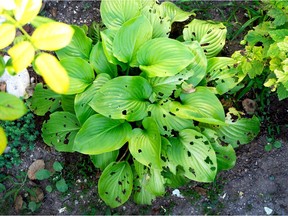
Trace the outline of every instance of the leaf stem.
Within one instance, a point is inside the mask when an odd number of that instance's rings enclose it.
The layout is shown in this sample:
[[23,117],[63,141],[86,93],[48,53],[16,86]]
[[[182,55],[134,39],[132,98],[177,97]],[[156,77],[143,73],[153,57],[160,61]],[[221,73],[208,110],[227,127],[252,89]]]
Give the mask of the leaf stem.
[[[124,153],[118,161],[119,162],[121,162],[124,158],[128,152],[129,150],[129,148],[128,145]],[[130,153],[129,156],[127,157],[129,160],[130,157]],[[126,158],[126,160],[127,160],[127,159]]]

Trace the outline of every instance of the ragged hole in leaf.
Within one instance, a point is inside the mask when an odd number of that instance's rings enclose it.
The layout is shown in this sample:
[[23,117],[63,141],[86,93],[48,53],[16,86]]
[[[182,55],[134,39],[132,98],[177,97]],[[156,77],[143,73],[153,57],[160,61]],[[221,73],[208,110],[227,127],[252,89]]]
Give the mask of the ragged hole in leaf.
[[123,115],[127,115],[127,110],[123,110],[122,113]]
[[197,136],[196,134],[195,139],[203,139],[203,136]]
[[209,145],[209,143],[207,140],[205,141],[204,142],[205,145]]
[[210,169],[213,171],[217,170],[216,169],[216,167],[211,167]]
[[188,144],[193,145],[194,145],[194,142],[192,141]]
[[204,161],[208,164],[209,164],[213,165],[213,161],[211,160],[209,156],[208,155]]
[[126,193],[126,189],[123,189],[122,192],[125,196]]
[[187,152],[188,157],[191,157],[191,153],[192,152],[188,151]]
[[104,193],[107,195],[110,193],[106,192]]
[[167,161],[165,157],[163,156],[161,156],[161,160],[164,162],[166,162]]
[[122,202],[119,196],[118,195],[115,199],[117,202],[122,203]]
[[121,187],[122,183],[121,180],[120,182],[119,180],[118,183]]
[[190,167],[189,169],[189,173],[190,171],[196,178],[196,173],[194,169]]
[[111,176],[115,174],[117,172],[114,171],[110,173]]
[[163,128],[166,132],[168,130],[167,126],[163,126]]
[[207,32],[207,34],[210,34],[212,31],[212,29],[209,29]]
[[209,43],[204,43],[200,45],[201,47],[205,46],[209,46],[211,44]]
[[138,149],[138,153],[141,153],[143,151],[140,149]]

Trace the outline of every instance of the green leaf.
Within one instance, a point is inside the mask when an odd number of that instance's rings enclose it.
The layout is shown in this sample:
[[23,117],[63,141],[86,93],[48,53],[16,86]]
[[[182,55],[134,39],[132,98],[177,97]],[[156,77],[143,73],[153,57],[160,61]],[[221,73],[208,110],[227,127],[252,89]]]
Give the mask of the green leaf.
[[75,95],[61,95],[61,104],[63,111],[68,112],[75,114],[74,105]]
[[99,180],[98,187],[98,192],[100,196],[104,201],[106,204],[113,208],[120,206],[128,200],[132,192],[133,186],[133,174],[130,166],[128,162],[122,161],[124,162],[116,163],[111,163],[103,172]]
[[182,71],[174,76],[166,77],[155,77],[149,78],[147,79],[150,84],[151,84],[153,91],[157,96],[157,98],[161,99],[162,98],[167,98],[173,94],[173,91],[177,89],[177,86],[181,85],[184,81],[189,79],[192,75],[193,77],[194,72],[192,71],[182,70],[184,71]]
[[76,134],[80,128],[79,123],[75,115],[68,112],[56,112],[52,114],[51,114],[49,120],[43,124],[42,129],[42,136],[45,143],[50,146],[54,146],[57,151],[72,152],[73,152],[74,139],[76,135]]
[[280,84],[277,88],[277,95],[280,101],[281,100],[288,98],[288,91],[284,86],[284,85],[280,83]]
[[189,70],[190,77],[188,81],[187,82],[195,87],[196,87],[205,76],[206,75],[207,63],[207,59],[205,54],[198,41],[187,41],[183,43],[190,49],[190,50],[194,55],[195,56],[192,62],[186,69],[188,72]]
[[108,61],[103,49],[103,44],[102,42],[98,42],[92,49],[91,53],[90,54],[90,63],[96,72],[98,74],[105,73],[109,74],[112,78],[117,76],[118,72],[117,71],[117,66],[114,64],[112,64]]
[[150,115],[155,121],[157,125],[161,135],[166,135],[171,136],[173,132],[183,130],[181,129],[189,128],[193,127],[193,121],[189,119],[184,119],[176,116],[170,113],[169,106],[169,105],[171,101],[166,100],[162,100],[157,103],[152,104],[148,106],[148,111],[150,111]]
[[32,201],[30,203],[29,201],[28,207],[30,211],[31,209],[31,212],[35,212],[37,210],[37,206],[36,202]]
[[53,169],[58,172],[61,172],[63,168],[63,167],[60,162],[56,161],[53,163]]
[[94,98],[89,104],[95,111],[107,117],[114,119],[125,119],[128,121],[137,121],[142,119],[148,115],[146,111],[149,104],[150,104],[148,100],[152,92],[152,88],[147,80],[141,77],[137,76],[121,76],[108,81],[96,92]]
[[216,88],[217,93],[221,95],[227,92],[232,89],[245,78],[246,74],[245,74],[239,69],[236,66],[237,61],[231,58],[225,57],[213,57],[208,60],[207,75],[207,81],[209,86],[215,86]]
[[129,148],[130,152],[135,159],[141,163],[147,166],[159,169],[161,166],[160,156],[161,148],[161,137],[156,123],[153,119],[148,117],[143,120],[142,123],[144,130],[137,128],[133,129],[129,142]]
[[194,130],[190,129],[186,129],[179,132],[180,138],[170,138],[169,140],[172,144],[170,148],[168,148],[168,157],[174,164],[182,166],[185,171],[185,176],[190,179],[195,181],[202,182],[213,182],[217,172],[217,166],[216,155],[210,143],[206,137],[202,134]]
[[233,147],[230,144],[226,145],[221,145],[221,141],[220,141],[218,136],[216,132],[215,131],[208,128],[205,128],[202,133],[208,138],[216,154],[218,171],[219,172],[222,170],[227,170],[231,169],[235,166],[236,160],[236,154]]
[[4,192],[6,189],[5,185],[1,183],[0,184],[0,193]]
[[89,60],[90,53],[92,46],[92,40],[86,36],[84,30],[79,27],[75,26],[72,26],[74,30],[74,34],[72,39],[68,46],[67,46],[64,48],[57,51],[56,50],[57,57],[61,60],[67,57],[79,57],[85,60]]
[[172,113],[181,118],[188,119],[192,119],[201,122],[212,124],[224,124],[225,119],[225,115],[223,107],[221,103],[215,95],[206,87],[196,87],[195,92],[191,93],[183,93],[180,95],[181,103],[176,101],[171,103],[170,110]]
[[61,65],[65,68],[68,74],[69,78],[69,88],[67,92],[64,94],[74,94],[83,92],[93,81],[95,77],[94,72],[90,64],[86,61],[81,58],[77,57],[66,57],[60,61]]
[[194,55],[185,45],[178,41],[172,39],[166,38],[156,38],[146,42],[146,43],[141,46],[138,52],[137,57],[141,70],[145,72],[149,77],[156,77],[154,76],[162,77],[171,76],[175,75],[181,71],[189,65],[193,61]]
[[237,120],[233,120],[231,114],[227,112],[227,116],[226,121],[227,125],[213,127],[213,128],[217,133],[220,139],[224,142],[231,144],[234,148],[239,146],[241,144],[246,144],[252,141],[258,134],[260,130],[260,123],[258,118],[254,116],[253,118],[249,119],[245,118],[241,118]]
[[210,21],[206,21],[195,19],[194,19],[187,25],[186,25],[183,31],[183,37],[185,41],[193,41],[195,40],[199,42],[207,57],[208,58],[214,57],[215,56],[221,51],[225,44],[226,35],[227,31],[226,27],[221,23],[217,23]]
[[105,25],[108,29],[118,29],[127,21],[139,15],[140,11],[139,12],[140,6],[137,1],[124,0],[112,0],[114,1],[108,0],[102,0],[101,3],[100,8],[100,12],[102,20]]
[[127,141],[132,129],[129,123],[122,120],[116,120],[105,117],[99,114],[95,114],[88,119],[83,125],[77,135],[75,139],[73,150],[80,152],[84,154],[94,155],[116,150],[121,148]]
[[61,178],[60,180],[56,182],[56,187],[58,191],[62,192],[66,192],[68,189],[68,184],[67,186],[66,182],[64,178]]
[[153,28],[152,38],[166,37],[166,39],[169,35],[171,30],[171,22],[169,19],[169,17],[165,17],[162,15],[161,6],[157,4],[156,5],[155,1],[153,5],[148,5],[142,8],[141,12],[150,22]]
[[169,17],[171,23],[176,22],[182,22],[186,20],[192,15],[196,16],[195,15],[197,14],[193,13],[184,11],[175,5],[174,3],[170,2],[163,2],[160,6],[162,10],[164,17]]
[[51,176],[51,172],[45,169],[42,169],[38,170],[35,174],[36,179],[39,180],[43,180],[47,179]]
[[139,66],[137,60],[136,55],[139,49],[144,43],[152,38],[152,33],[153,29],[149,21],[145,16],[141,15],[130,20],[124,23],[115,36],[113,43],[113,53],[116,58],[120,61],[127,63],[132,67],[136,67]]
[[90,155],[90,158],[92,162],[96,168],[100,168],[102,172],[110,163],[115,162],[119,154],[119,150],[114,150],[116,151],[112,151],[104,153],[97,155]]
[[2,76],[5,70],[5,62],[2,56],[0,56],[0,78]]
[[43,116],[48,112],[52,112],[51,113],[58,109],[61,105],[60,103],[61,97],[61,95],[56,93],[42,84],[43,83],[38,83],[35,88],[34,93],[31,99],[30,100],[30,104],[31,102],[30,108],[36,115]]
[[7,120],[12,121],[17,119],[23,116],[27,111],[27,109],[23,101],[15,96],[4,92],[0,92],[0,120]]
[[273,30],[268,32],[271,38],[276,42],[282,42],[288,34],[288,29],[276,29],[278,30]]
[[185,177],[185,172],[181,166],[177,167],[177,171],[176,175],[169,171],[164,172],[163,175],[166,181],[166,184],[170,187],[174,188],[178,188],[184,186],[190,182],[190,180],[189,179]]
[[165,182],[164,178],[161,173],[162,170],[160,169],[155,169],[151,168],[150,171],[150,173],[149,180],[145,186],[145,189],[154,195],[159,196],[161,196],[165,194]]
[[52,189],[51,185],[47,185],[49,186],[46,186],[45,190],[49,193],[51,193],[53,189]]
[[288,17],[286,13],[285,15],[285,11],[280,9],[280,8],[275,7],[271,9],[270,9],[267,14],[273,18],[274,18],[273,24],[276,24],[274,25],[279,26],[284,25],[287,21],[288,23]]
[[147,182],[149,169],[147,169],[147,167],[140,163],[135,160],[134,161],[134,168],[133,166],[134,178],[133,199],[136,204],[140,204],[145,205],[143,204],[150,205],[151,205],[153,200],[157,197],[146,189],[145,185]]
[[99,74],[94,81],[92,85],[88,87],[85,91],[81,93],[76,95],[74,107],[76,115],[82,126],[86,120],[91,116],[96,113],[89,105],[90,102],[93,98],[96,91],[100,89],[102,85],[104,85],[107,81],[111,79],[111,78],[108,74],[102,73],[104,74]]

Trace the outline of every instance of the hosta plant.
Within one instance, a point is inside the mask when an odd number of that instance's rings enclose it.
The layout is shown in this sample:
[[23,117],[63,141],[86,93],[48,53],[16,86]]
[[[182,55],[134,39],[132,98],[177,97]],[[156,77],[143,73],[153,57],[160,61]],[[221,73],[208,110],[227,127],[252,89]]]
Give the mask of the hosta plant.
[[233,66],[235,61],[228,58],[216,57],[225,43],[226,29],[224,24],[194,19],[184,27],[183,34],[178,40],[169,37],[172,23],[187,20],[192,14],[181,10],[169,2],[158,4],[150,0],[122,1],[102,0],[100,9],[103,22],[106,28],[96,32],[93,38],[100,38],[97,42],[87,36],[87,29],[73,26],[75,33],[70,44],[66,47],[56,52],[62,66],[67,70],[70,82],[69,91],[60,95],[40,84],[36,85],[35,93],[31,101],[31,107],[38,116],[51,112],[49,120],[43,124],[42,130],[44,142],[60,151],[71,152],[79,152],[90,156],[95,166],[103,171],[98,184],[100,197],[111,207],[118,207],[127,201],[131,195],[136,203],[149,205],[154,198],[164,194],[166,186],[176,187],[192,180],[202,182],[212,182],[219,171],[233,168],[236,159],[234,147],[250,142],[259,131],[259,122],[257,118],[245,119],[234,109],[230,109],[226,116],[223,107],[215,94],[226,92],[237,85],[242,76]]
[[[67,73],[63,67],[54,56],[44,51],[54,51],[62,48],[69,44],[74,32],[72,27],[63,23],[55,22],[47,18],[37,16],[42,6],[42,0],[6,0],[0,2],[0,78],[6,69],[10,74],[15,75],[27,68],[32,64],[36,72],[43,77],[45,81],[55,92],[64,93],[69,89],[69,81]],[[0,120],[14,120],[20,118],[28,111],[22,100],[8,93],[0,92]],[[2,128],[0,126],[0,155],[4,151],[7,144],[7,139]],[[34,28],[33,34],[29,34],[24,28],[29,22]],[[6,64],[3,57],[4,53],[10,57],[9,61]]]

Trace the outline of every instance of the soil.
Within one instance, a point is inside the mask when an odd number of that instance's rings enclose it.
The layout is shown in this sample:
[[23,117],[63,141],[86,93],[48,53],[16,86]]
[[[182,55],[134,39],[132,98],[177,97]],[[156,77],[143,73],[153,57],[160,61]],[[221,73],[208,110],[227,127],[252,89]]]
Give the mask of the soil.
[[[280,102],[271,96],[271,102],[267,109],[271,114],[269,122],[264,119],[262,123],[262,132],[254,141],[249,144],[241,146],[236,150],[237,156],[237,162],[235,167],[229,171],[221,172],[214,183],[206,184],[191,182],[183,187],[179,188],[180,196],[173,195],[173,189],[167,189],[166,195],[155,200],[151,206],[139,206],[129,201],[119,208],[113,209],[107,207],[99,197],[97,191],[97,181],[100,175],[99,170],[95,169],[90,161],[89,157],[75,153],[60,153],[44,144],[40,136],[33,151],[28,151],[22,156],[23,160],[20,166],[10,170],[5,170],[6,174],[15,175],[20,171],[27,171],[32,162],[38,159],[43,159],[48,170],[55,160],[64,164],[64,169],[62,174],[69,186],[68,192],[62,193],[55,190],[50,193],[44,190],[49,180],[39,181],[29,181],[24,183],[30,186],[41,188],[44,192],[44,198],[40,207],[33,213],[43,215],[82,214],[128,214],[158,214],[186,215],[207,214],[236,215],[256,215],[273,214],[288,215],[288,189],[287,185],[288,175],[288,128],[287,99]],[[95,20],[100,21],[99,9],[100,1],[47,1],[44,9],[40,14],[67,23],[90,25]],[[265,151],[266,139],[269,135],[266,131],[270,124],[278,124],[280,132],[276,139],[282,142],[282,148]],[[13,203],[1,199],[0,206],[0,214],[20,214],[15,209]],[[235,50],[241,49],[239,43],[228,41],[223,53],[228,56]],[[210,8],[208,12],[210,19],[220,19],[218,11]],[[245,23],[246,18],[243,11],[238,11],[239,22]],[[40,130],[43,118],[36,118]],[[19,191],[25,200],[25,191]],[[211,5],[215,2],[208,2],[207,5]],[[230,14],[228,8],[226,14]]]

